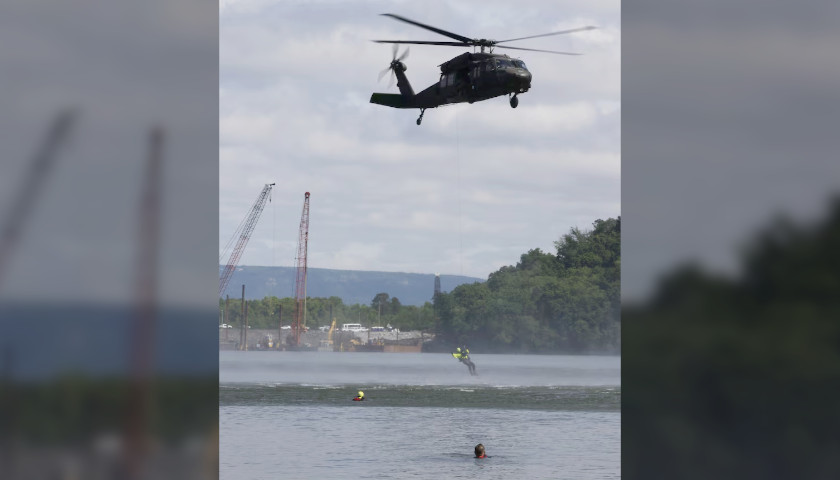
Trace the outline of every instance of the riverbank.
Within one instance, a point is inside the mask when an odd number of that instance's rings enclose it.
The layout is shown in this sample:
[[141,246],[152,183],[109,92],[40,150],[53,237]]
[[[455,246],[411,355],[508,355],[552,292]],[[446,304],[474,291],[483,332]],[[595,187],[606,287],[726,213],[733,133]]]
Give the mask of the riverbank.
[[[419,331],[397,332],[345,332],[337,331],[333,332],[333,346],[329,347],[329,333],[312,330],[301,334],[300,345],[306,348],[317,349],[324,351],[353,351],[360,345],[379,345],[386,347],[381,351],[402,352],[416,352],[423,344],[434,340],[434,335]],[[237,328],[219,328],[219,350],[241,350],[240,345],[247,344],[248,351],[261,350],[277,350],[288,344],[287,340],[291,334],[291,330],[265,329],[248,329],[245,341],[241,340],[241,330]]]

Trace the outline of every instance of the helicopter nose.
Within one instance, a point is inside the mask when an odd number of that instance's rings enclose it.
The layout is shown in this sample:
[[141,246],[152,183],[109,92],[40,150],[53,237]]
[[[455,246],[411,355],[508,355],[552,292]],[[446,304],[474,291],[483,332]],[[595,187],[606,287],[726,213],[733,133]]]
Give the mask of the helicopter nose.
[[526,91],[530,89],[531,81],[531,73],[524,69],[518,68],[520,69],[511,69],[506,72],[504,82],[508,87],[518,91]]
[[523,69],[519,69],[516,73],[516,80],[518,85],[522,88],[529,88],[531,83],[532,76],[529,71]]

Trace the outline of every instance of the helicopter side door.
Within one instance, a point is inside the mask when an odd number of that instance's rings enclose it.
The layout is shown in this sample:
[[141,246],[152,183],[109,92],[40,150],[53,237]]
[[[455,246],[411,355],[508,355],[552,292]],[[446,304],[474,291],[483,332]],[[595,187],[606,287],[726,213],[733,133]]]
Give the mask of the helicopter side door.
[[443,94],[452,88],[456,82],[455,73],[449,72],[451,73],[442,74],[439,85],[440,86],[440,90]]
[[482,88],[493,84],[494,74],[492,61],[488,63],[486,60],[473,62],[471,66],[466,69],[466,78],[468,83],[471,96],[479,95]]
[[438,88],[439,95],[447,101],[451,101],[451,100],[456,94],[456,86],[457,80],[455,72],[451,72],[442,74],[440,80]]
[[486,88],[491,87],[498,85],[497,70],[495,61],[492,58],[481,63],[481,86]]
[[473,66],[469,74],[473,92],[478,88],[480,88],[482,79],[481,76],[482,66],[479,62],[473,65]]

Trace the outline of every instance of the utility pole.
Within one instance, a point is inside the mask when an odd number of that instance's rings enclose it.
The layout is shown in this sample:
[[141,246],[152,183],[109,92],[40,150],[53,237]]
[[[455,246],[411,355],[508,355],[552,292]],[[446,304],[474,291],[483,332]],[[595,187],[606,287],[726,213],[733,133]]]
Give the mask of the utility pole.
[[276,344],[277,344],[278,349],[279,351],[281,337],[282,333],[282,305],[281,303],[278,307],[278,335]]
[[239,349],[244,351],[244,330],[245,308],[245,286],[243,283],[242,288],[241,307],[240,330],[240,342]]

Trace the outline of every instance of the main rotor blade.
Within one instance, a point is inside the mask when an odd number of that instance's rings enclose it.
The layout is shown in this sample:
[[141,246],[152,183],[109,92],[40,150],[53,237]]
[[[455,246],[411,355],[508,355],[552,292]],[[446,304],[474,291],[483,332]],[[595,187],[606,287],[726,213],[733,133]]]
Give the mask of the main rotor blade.
[[373,42],[378,43],[408,44],[431,45],[457,46],[462,47],[468,47],[471,45],[466,43],[454,42],[445,42],[423,41],[409,41],[387,40],[372,40]]
[[466,43],[471,43],[472,39],[434,27],[427,25],[393,14],[381,14],[381,15],[390,17],[400,21],[414,25],[434,32]]
[[530,36],[511,39],[498,41],[495,43],[501,43],[521,40],[541,37],[572,33],[582,31],[592,30],[598,28],[593,26],[587,26],[583,27],[549,33]]
[[549,53],[565,55],[578,56],[583,54],[577,53],[565,52],[546,50],[526,48],[506,46],[500,46],[498,45],[493,48],[511,49],[520,50],[531,51]]

